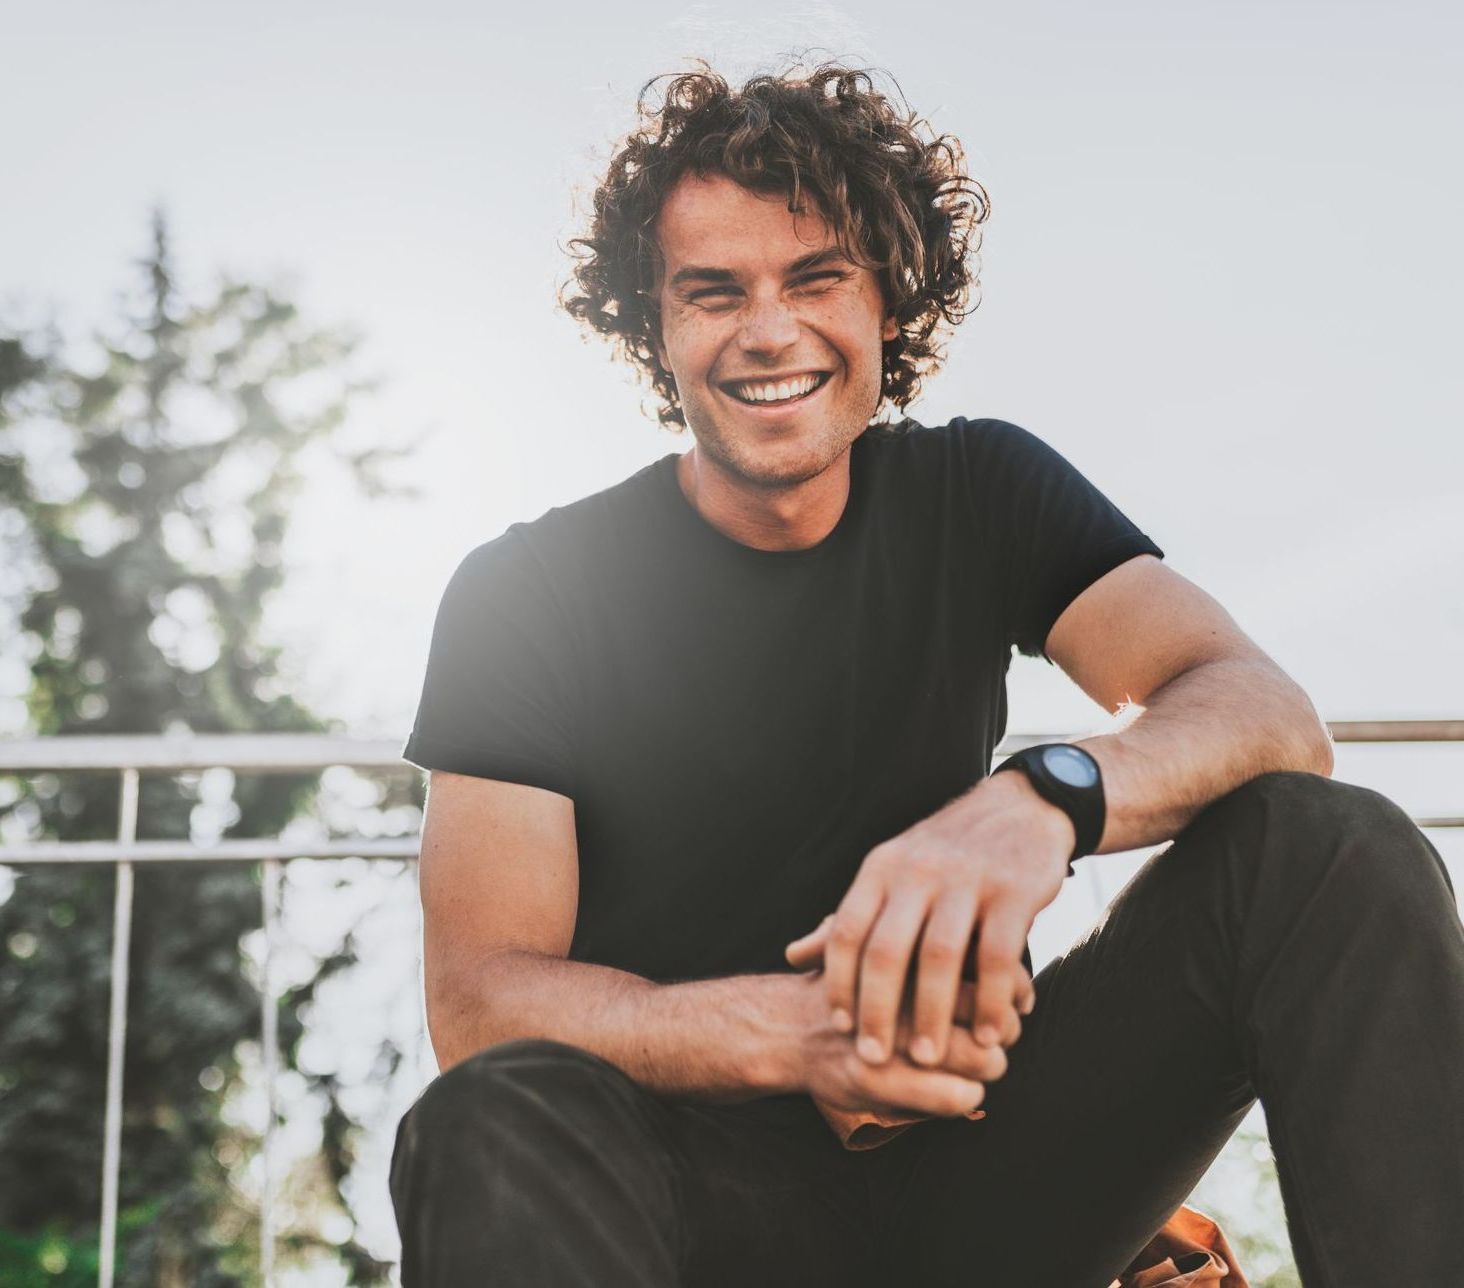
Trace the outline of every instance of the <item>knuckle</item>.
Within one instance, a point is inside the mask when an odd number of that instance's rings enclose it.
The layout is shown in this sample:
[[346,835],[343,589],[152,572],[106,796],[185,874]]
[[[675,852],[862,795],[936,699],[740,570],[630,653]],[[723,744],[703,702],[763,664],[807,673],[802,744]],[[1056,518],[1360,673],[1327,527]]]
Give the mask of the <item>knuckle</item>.
[[872,966],[881,970],[890,970],[901,964],[903,956],[899,946],[890,940],[876,938],[871,941],[865,951],[865,960]]
[[923,961],[936,966],[948,966],[960,960],[963,955],[963,945],[950,939],[942,937],[928,937],[922,942],[921,957]]
[[925,880],[932,880],[941,877],[945,869],[945,860],[941,854],[928,850],[906,850],[899,856],[903,870]]
[[891,841],[886,841],[875,846],[866,854],[865,865],[877,868],[882,868],[899,861],[902,856],[902,847]]
[[996,943],[984,941],[978,942],[976,953],[976,960],[979,968],[991,972],[1008,968],[1013,964],[1011,957],[1005,948]]

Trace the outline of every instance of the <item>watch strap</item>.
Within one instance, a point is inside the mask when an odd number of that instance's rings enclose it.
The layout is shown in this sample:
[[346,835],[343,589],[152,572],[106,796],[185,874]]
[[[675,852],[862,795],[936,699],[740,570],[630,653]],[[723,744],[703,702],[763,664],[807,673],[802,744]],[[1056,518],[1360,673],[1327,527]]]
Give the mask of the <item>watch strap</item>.
[[[1065,812],[1073,823],[1075,834],[1075,845],[1068,862],[1068,876],[1073,874],[1073,860],[1095,852],[1101,839],[1107,817],[1101,775],[1096,759],[1082,749],[1067,743],[1044,743],[1024,748],[1008,757],[992,771],[992,775],[1007,769],[1022,769],[1039,795]],[[1078,786],[1059,779],[1046,767],[1041,752],[1055,745],[1077,751],[1091,763],[1096,781],[1090,786]]]

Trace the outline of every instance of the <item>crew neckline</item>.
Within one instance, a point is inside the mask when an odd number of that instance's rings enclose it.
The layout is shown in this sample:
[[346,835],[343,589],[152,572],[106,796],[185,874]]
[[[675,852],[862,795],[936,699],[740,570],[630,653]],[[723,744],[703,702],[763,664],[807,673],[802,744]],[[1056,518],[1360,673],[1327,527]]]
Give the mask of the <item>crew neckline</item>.
[[773,563],[813,559],[842,541],[847,531],[854,527],[862,510],[866,488],[866,431],[851,444],[849,491],[842,511],[833,528],[818,542],[811,546],[797,549],[767,550],[750,546],[731,537],[707,521],[681,489],[676,464],[684,453],[671,453],[657,462],[663,492],[667,492],[673,508],[683,517],[684,526],[703,535],[704,540],[751,562]]

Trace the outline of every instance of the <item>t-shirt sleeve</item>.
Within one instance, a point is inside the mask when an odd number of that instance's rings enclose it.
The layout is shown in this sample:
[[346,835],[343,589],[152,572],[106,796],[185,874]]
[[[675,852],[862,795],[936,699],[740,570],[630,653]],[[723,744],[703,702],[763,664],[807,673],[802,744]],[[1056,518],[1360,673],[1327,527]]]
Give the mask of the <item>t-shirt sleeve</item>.
[[574,659],[566,625],[542,568],[513,530],[471,551],[454,571],[438,606],[418,711],[402,757],[416,766],[536,786],[574,797]]
[[1118,565],[1144,552],[1162,559],[1165,553],[1067,459],[1035,435],[1009,422],[984,422],[994,438],[984,463],[987,476],[984,497],[990,519],[988,538],[992,544],[1004,608],[1008,643],[1024,655],[1051,661],[1045,650],[1046,637],[1062,612],[1084,590]]

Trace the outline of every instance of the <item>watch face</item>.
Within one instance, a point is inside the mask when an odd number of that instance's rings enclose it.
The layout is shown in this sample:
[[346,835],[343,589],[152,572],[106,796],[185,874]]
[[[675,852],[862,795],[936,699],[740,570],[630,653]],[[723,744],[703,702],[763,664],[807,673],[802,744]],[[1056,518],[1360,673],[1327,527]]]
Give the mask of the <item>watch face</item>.
[[1086,788],[1094,786],[1098,781],[1098,774],[1088,755],[1079,749],[1063,746],[1045,748],[1042,754],[1044,767],[1058,780],[1073,787]]

